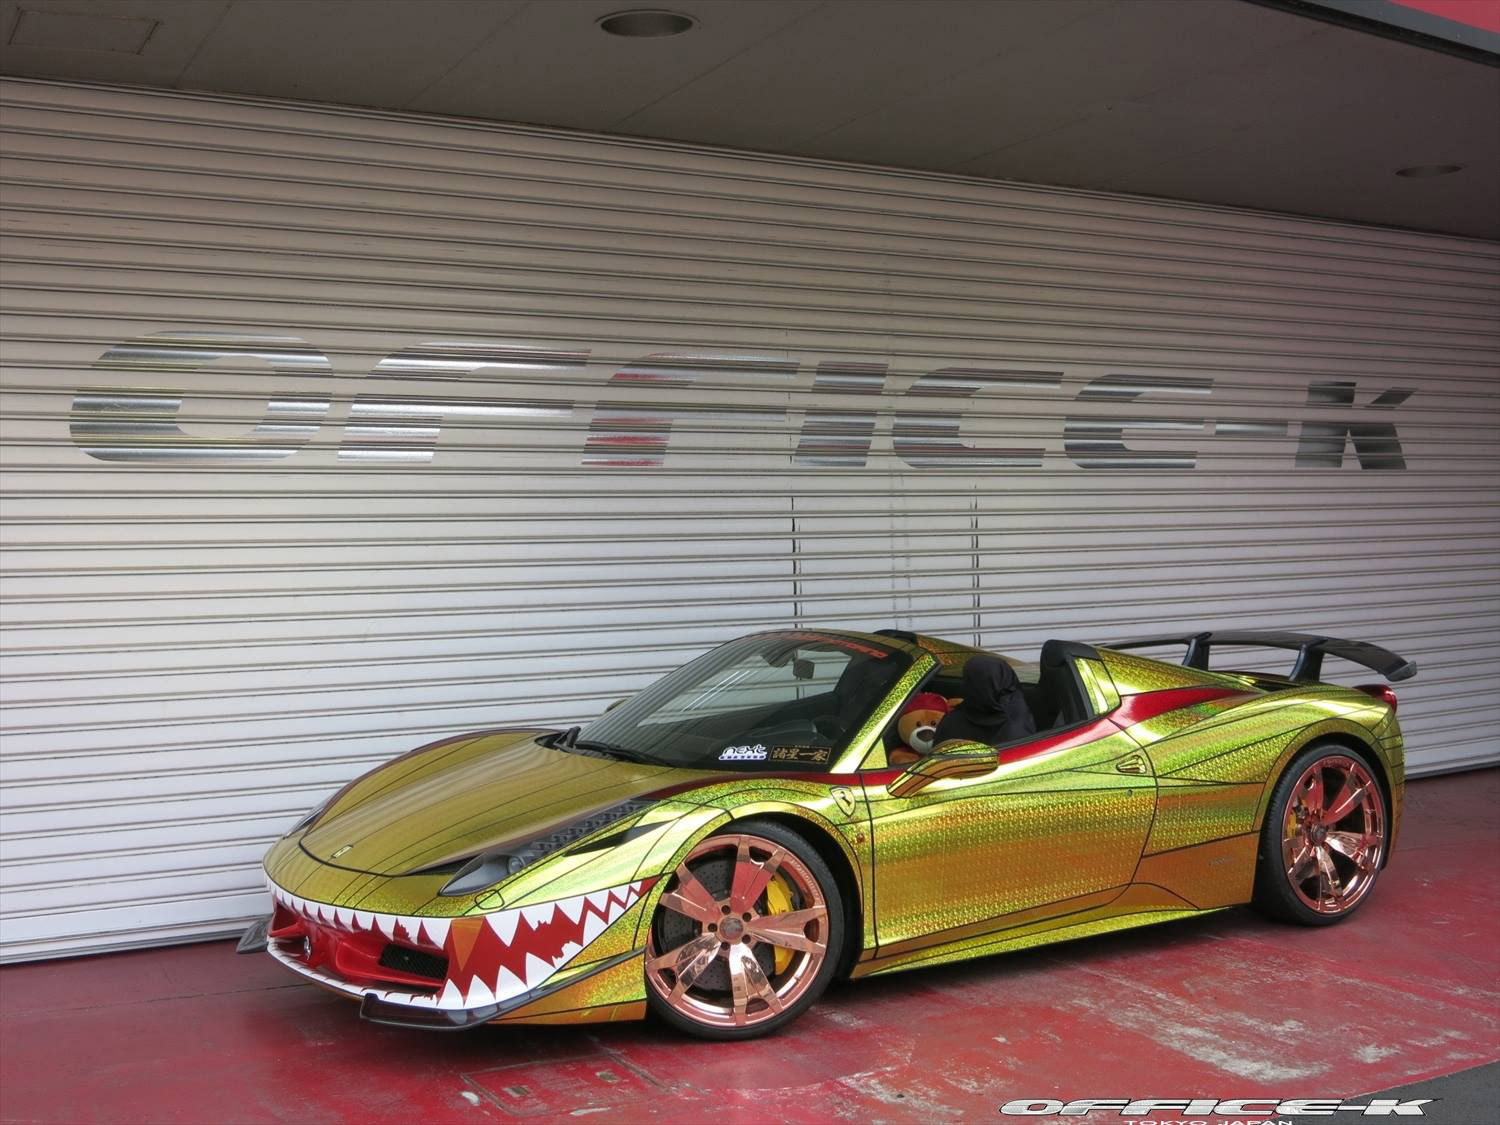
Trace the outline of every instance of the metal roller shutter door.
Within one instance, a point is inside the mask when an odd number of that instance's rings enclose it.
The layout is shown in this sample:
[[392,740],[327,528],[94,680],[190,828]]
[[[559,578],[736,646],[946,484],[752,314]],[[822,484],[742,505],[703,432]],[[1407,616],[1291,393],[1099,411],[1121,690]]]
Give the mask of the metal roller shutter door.
[[428,738],[483,725],[580,720],[706,646],[768,624],[904,625],[1025,654],[1053,635],[1089,639],[1190,625],[1286,626],[1377,640],[1418,661],[1421,677],[1399,689],[1413,772],[1495,760],[1500,719],[1498,248],[1486,243],[1224,209],[470,123],[252,101],[8,80],[4,85],[4,677],[3,953],[9,960],[226,933],[265,906],[256,862],[270,839],[345,779]]

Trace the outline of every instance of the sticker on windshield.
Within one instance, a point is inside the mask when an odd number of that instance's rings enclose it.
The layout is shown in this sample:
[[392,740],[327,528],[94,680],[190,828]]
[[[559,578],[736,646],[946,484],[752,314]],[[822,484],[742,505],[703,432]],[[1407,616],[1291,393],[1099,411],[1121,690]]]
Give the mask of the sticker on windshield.
[[761,744],[751,745],[732,746],[724,749],[719,756],[719,761],[758,761],[767,759],[768,755],[767,748]]
[[770,759],[775,761],[792,762],[821,765],[826,765],[830,759],[831,749],[827,747],[805,746],[797,745],[793,746],[776,746],[770,750]]

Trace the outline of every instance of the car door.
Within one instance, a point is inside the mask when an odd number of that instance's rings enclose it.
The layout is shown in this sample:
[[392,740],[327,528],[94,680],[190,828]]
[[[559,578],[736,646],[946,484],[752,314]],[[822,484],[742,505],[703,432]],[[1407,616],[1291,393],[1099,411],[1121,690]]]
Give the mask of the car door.
[[880,955],[967,938],[1108,903],[1130,883],[1148,835],[1156,801],[1156,786],[1148,757],[1107,716],[1119,701],[1099,660],[1070,654],[1068,671],[1078,702],[1070,724],[1001,748],[997,767],[981,776],[941,778],[904,797],[891,792],[902,770],[870,770],[863,778],[870,809],[875,863],[874,912]]

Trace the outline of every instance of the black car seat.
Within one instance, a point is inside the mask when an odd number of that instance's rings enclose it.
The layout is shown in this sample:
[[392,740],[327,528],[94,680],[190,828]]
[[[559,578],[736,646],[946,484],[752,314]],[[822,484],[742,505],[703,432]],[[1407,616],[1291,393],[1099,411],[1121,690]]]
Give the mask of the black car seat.
[[842,728],[846,728],[873,704],[875,695],[880,689],[878,680],[871,675],[876,659],[856,654],[846,665],[833,689],[834,717]]
[[1032,709],[1038,732],[1085,721],[1089,716],[1083,706],[1080,686],[1069,654],[1070,642],[1051,639],[1042,646],[1040,657],[1040,672]]

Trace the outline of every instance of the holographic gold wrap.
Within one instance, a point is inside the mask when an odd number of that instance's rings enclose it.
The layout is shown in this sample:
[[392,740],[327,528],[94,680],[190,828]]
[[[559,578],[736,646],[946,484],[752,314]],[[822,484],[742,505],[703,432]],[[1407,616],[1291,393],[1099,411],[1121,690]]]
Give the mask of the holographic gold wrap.
[[891,947],[953,940],[990,920],[1055,902],[1063,912],[1066,900],[1128,884],[1150,827],[1155,800],[1152,778],[1118,773],[1112,764],[1139,750],[1127,736],[1114,729],[1087,745],[1062,749],[1003,765],[985,778],[939,779],[909,798],[892,797],[886,784],[866,783],[876,851],[878,950],[868,951],[882,961]]
[[[409,990],[348,980],[279,951],[278,959],[338,992],[500,1022],[576,1022],[637,1018],[646,1004],[643,953],[658,901],[679,864],[703,839],[754,818],[773,818],[800,831],[836,872],[855,955],[854,976],[891,972],[1191,915],[1246,902],[1253,887],[1259,830],[1273,786],[1297,751],[1317,740],[1333,740],[1369,755],[1389,798],[1392,842],[1401,817],[1404,767],[1402,736],[1391,707],[1361,692],[1322,684],[1290,684],[1268,691],[1247,676],[1203,671],[1086,646],[1070,648],[1085,720],[999,749],[998,764],[976,775],[916,779],[887,760],[887,734],[908,697],[935,676],[954,678],[977,649],[932,637],[900,642],[884,636],[881,643],[907,645],[913,665],[823,772],[690,770],[585,756],[549,749],[533,730],[488,731],[432,743],[367,774],[337,796],[310,828],[278,840],[265,859],[282,923],[351,943],[388,941],[446,959],[441,989]],[[491,849],[531,840],[611,808],[621,817],[471,894],[440,894],[463,861]]]

